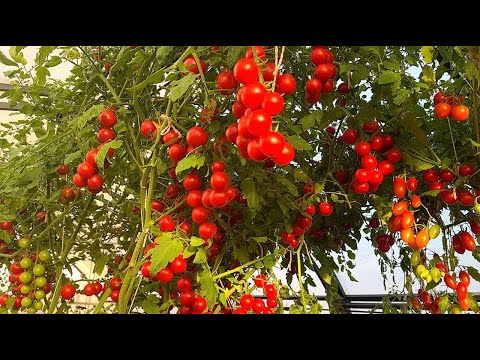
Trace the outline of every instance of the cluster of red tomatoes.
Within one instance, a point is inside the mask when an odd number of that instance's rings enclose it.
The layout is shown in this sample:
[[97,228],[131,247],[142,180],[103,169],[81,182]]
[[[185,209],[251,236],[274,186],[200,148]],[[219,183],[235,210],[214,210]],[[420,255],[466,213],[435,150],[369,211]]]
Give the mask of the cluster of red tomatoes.
[[443,271],[445,271],[444,281],[447,287],[455,291],[458,299],[459,304],[462,310],[467,311],[470,307],[470,301],[468,297],[468,287],[470,283],[470,277],[468,273],[463,270],[459,272],[459,276],[460,282],[456,283],[455,277],[447,273],[447,269],[444,267]]
[[[60,197],[60,203],[65,204],[71,200],[73,200],[76,196],[80,196],[79,188],[75,187],[69,188],[71,187],[64,187],[62,190]],[[57,169],[57,173],[62,176],[63,176],[67,175],[70,171],[70,170],[69,166],[64,164],[60,164]]]
[[[102,190],[103,182],[103,177],[98,174],[99,169],[96,163],[96,157],[103,144],[107,142],[115,139],[115,132],[111,129],[117,122],[117,118],[115,112],[111,109],[106,109],[100,113],[98,118],[99,122],[102,127],[97,134],[97,140],[101,143],[98,147],[87,152],[86,157],[86,161],[78,165],[76,173],[73,178],[73,182],[77,187],[81,188],[86,186],[88,190],[93,194],[97,194]],[[114,153],[114,148],[109,148],[107,153],[110,158]],[[108,169],[109,163],[105,158],[104,167]],[[73,195],[68,195],[75,197],[75,192]]]
[[459,254],[462,254],[467,250],[471,252],[475,249],[476,245],[476,241],[475,240],[471,234],[465,231],[461,231],[460,233],[454,235],[452,241],[453,247],[455,251]]
[[375,243],[377,244],[378,249],[380,252],[385,253],[389,251],[392,245],[393,246],[394,245],[395,241],[394,237],[390,234],[381,233],[376,235],[375,239]]
[[[234,66],[233,75],[234,79],[244,85],[237,91],[236,100],[232,107],[232,112],[239,122],[229,126],[226,131],[226,139],[236,145],[242,157],[256,161],[264,161],[270,158],[276,165],[285,166],[292,161],[295,153],[293,148],[278,131],[272,131],[273,116],[279,115],[282,111],[284,106],[284,101],[281,94],[288,95],[294,91],[296,83],[293,77],[289,74],[279,75],[276,79],[275,91],[268,91],[265,85],[259,81],[260,70],[253,57],[253,53],[250,48],[245,58],[240,59]],[[267,83],[274,80],[275,64],[271,75],[263,73],[263,80]],[[263,60],[266,56],[263,47],[257,46],[256,53],[259,59]]]
[[464,100],[462,96],[452,95],[444,95],[441,91],[434,95],[434,114],[436,118],[443,119],[449,117],[456,121],[464,121],[468,118],[469,114],[469,110],[467,106],[461,105]]
[[254,282],[257,288],[262,288],[267,298],[266,303],[260,298],[254,298],[251,294],[247,294],[243,295],[240,299],[240,306],[235,309],[233,313],[236,314],[247,314],[251,310],[256,314],[274,314],[273,310],[278,306],[277,293],[276,288],[274,284],[267,283],[267,279],[265,275],[260,274],[255,277]]
[[[50,252],[43,250],[36,255],[30,255],[24,254],[20,261],[13,261],[10,267],[9,281],[12,285],[11,293],[15,298],[13,304],[14,309],[24,308],[29,313],[35,313],[43,308],[44,305],[42,301],[51,290],[51,284],[48,282],[45,264],[51,260]],[[7,306],[7,302],[10,297],[6,292],[0,298],[0,306]],[[20,240],[20,246],[25,249],[29,247],[30,241],[26,238]]]
[[[15,231],[13,227],[13,223],[10,221],[3,221],[5,222],[0,222],[0,230],[4,230],[9,232],[11,234],[9,235],[15,236]],[[2,250],[6,250],[5,247],[2,247]],[[3,245],[3,242],[2,243]]]
[[[316,67],[314,71],[314,77],[308,80],[305,87],[306,91],[306,101],[313,104],[319,101],[322,93],[328,93],[332,91],[334,86],[333,79],[336,76],[337,72],[335,65],[333,65],[334,57],[332,52],[323,46],[314,46],[310,56],[311,61]],[[345,90],[344,84],[338,91],[340,93],[348,93],[348,83]]]

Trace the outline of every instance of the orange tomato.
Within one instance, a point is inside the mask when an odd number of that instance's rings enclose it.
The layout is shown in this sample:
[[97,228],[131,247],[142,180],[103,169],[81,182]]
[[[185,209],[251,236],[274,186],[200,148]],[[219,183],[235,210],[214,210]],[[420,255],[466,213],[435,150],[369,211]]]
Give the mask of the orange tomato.
[[466,298],[459,300],[460,307],[465,311],[469,310],[470,306],[470,301],[468,297],[464,297]]
[[460,121],[464,121],[468,118],[469,114],[469,108],[464,105],[459,105],[457,106],[453,106],[451,109],[451,111],[450,116],[451,116],[453,120]]
[[411,228],[414,222],[414,217],[413,213],[407,210],[407,211],[404,212],[401,217],[401,225],[402,229],[404,229]]
[[429,237],[428,232],[427,230],[422,230],[418,232],[416,236],[415,241],[416,246],[420,249],[425,248],[429,241]]
[[412,229],[410,228],[406,228],[408,229],[402,229],[401,232],[401,237],[403,241],[407,244],[414,242],[414,234]]
[[408,202],[406,201],[399,201],[394,205],[392,210],[393,214],[398,216],[403,214],[408,208]]
[[414,195],[411,199],[411,201],[413,208],[417,208],[421,206],[421,199],[418,195]]

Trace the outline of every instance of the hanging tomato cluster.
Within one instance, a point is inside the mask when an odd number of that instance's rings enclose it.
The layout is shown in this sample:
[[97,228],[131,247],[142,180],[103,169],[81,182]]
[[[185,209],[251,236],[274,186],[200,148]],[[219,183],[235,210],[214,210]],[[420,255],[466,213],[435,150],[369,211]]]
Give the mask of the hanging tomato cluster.
[[[98,147],[87,152],[86,157],[86,161],[78,165],[76,173],[73,178],[73,182],[78,188],[86,187],[93,195],[101,192],[104,181],[102,176],[98,174],[99,170],[96,161],[96,157],[103,144],[107,142],[115,139],[115,132],[111,129],[117,122],[117,118],[113,109],[106,109],[100,113],[98,118],[99,122],[102,127],[97,134],[97,140],[101,143]],[[65,190],[65,194],[61,194],[67,199],[71,199],[75,197],[75,192],[72,193],[71,188],[69,191]],[[107,153],[110,158],[114,153],[114,148],[109,148]],[[108,160],[105,158],[104,168],[108,168],[109,164]]]
[[260,274],[255,277],[254,281],[256,288],[262,288],[264,293],[267,297],[266,301],[266,305],[262,298],[254,298],[251,294],[247,294],[243,295],[240,299],[240,306],[235,309],[233,313],[236,314],[247,314],[251,310],[256,314],[275,314],[274,310],[278,305],[277,294],[277,290],[274,284],[267,283],[267,279],[264,274]]
[[[245,58],[240,59],[234,66],[233,77],[244,86],[237,91],[236,100],[232,107],[232,112],[239,121],[229,126],[226,131],[226,139],[236,145],[242,157],[260,162],[271,158],[276,165],[283,166],[289,164],[294,158],[294,148],[284,138],[282,134],[277,131],[272,131],[273,116],[279,115],[282,111],[284,106],[284,101],[281,94],[288,95],[294,91],[296,84],[295,80],[289,73],[277,76],[275,91],[268,92],[264,84],[258,81],[260,70],[253,57],[253,53],[250,48]],[[259,59],[265,59],[265,50],[258,45],[255,51]],[[267,76],[263,78],[265,82],[270,78],[267,71]]]
[[[332,91],[334,86],[333,79],[337,73],[337,69],[333,64],[334,58],[333,53],[329,50],[322,46],[314,46],[309,58],[316,67],[314,71],[314,78],[309,79],[306,83],[305,90],[306,88],[306,101],[313,104],[319,101],[322,93],[328,93]],[[348,92],[348,84],[346,91],[343,85],[339,92],[344,93]]]
[[444,95],[441,91],[434,95],[434,114],[436,118],[443,119],[450,117],[456,121],[465,121],[469,115],[469,111],[468,107],[462,104],[464,100],[462,96],[452,95]]

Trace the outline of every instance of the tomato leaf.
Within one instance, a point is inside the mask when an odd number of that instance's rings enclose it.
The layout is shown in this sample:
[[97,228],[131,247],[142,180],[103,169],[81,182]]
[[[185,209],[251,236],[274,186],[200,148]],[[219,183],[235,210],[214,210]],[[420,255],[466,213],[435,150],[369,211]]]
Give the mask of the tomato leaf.
[[173,46],[161,46],[157,49],[156,54],[157,63],[160,67],[162,65],[165,59],[172,51],[175,47]]
[[312,146],[305,140],[302,138],[298,136],[292,135],[284,135],[285,140],[291,144],[296,150],[313,150]]
[[427,65],[425,65],[422,69],[422,75],[421,80],[425,83],[430,84],[435,82],[435,71],[431,66]]
[[[305,116],[300,120],[300,124],[301,124],[304,131],[305,131],[313,127],[316,122],[320,122],[322,118],[323,114],[323,110],[316,110]],[[329,124],[325,125],[326,126]]]
[[122,141],[118,140],[113,140],[104,144],[98,152],[95,158],[97,166],[101,170],[105,169],[104,168],[104,164],[107,153],[110,148],[117,149],[121,148],[123,144]]
[[426,170],[431,168],[435,166],[434,164],[428,163],[418,159],[418,158],[413,157],[410,153],[406,152],[403,152],[402,158],[403,162],[413,166],[415,169],[420,170]]
[[170,262],[182,252],[183,248],[182,242],[177,239],[172,238],[172,233],[164,233],[154,241],[159,245],[154,247],[152,253],[150,270],[151,274],[155,274],[159,271],[165,268],[168,264]]
[[102,255],[95,259],[95,263],[94,272],[98,275],[100,276],[102,273],[105,267],[105,266],[109,260],[109,256],[107,255]]
[[475,313],[477,313],[479,309],[479,307],[478,303],[471,293],[470,293],[467,295],[470,302],[470,310],[471,310]]
[[27,65],[27,61],[24,57],[22,52],[20,51],[26,46],[11,46],[9,49],[9,53],[13,60],[14,60],[18,63],[20,63],[24,65]]
[[192,73],[188,73],[188,74],[180,79],[172,82],[173,87],[170,92],[170,100],[173,102],[177,101],[180,98],[184,95],[191,86],[197,77]]
[[146,300],[142,301],[142,307],[144,310],[146,314],[159,314],[161,313],[160,308],[158,305],[158,299],[157,297],[153,295],[149,295]]
[[190,245],[195,247],[203,245],[205,242],[204,240],[198,237],[194,236],[192,236],[190,240]]
[[207,267],[204,267],[204,270],[198,274],[197,278],[199,283],[201,287],[200,294],[205,297],[209,309],[211,309],[215,303],[218,296],[218,290],[215,285],[212,275],[210,271]]
[[428,64],[428,63],[432,63],[433,59],[433,46],[422,46],[420,50],[425,62]]
[[207,257],[206,250],[203,248],[199,248],[196,253],[195,257],[193,261],[194,264],[199,264],[206,263],[207,259]]
[[406,113],[403,119],[405,125],[409,130],[421,144],[425,146],[429,146],[429,141],[426,134],[425,133],[418,125],[418,123],[417,118],[413,112],[409,112],[407,113]]
[[285,185],[290,193],[295,196],[298,196],[298,191],[295,185],[291,182],[285,177],[281,175],[277,174],[275,174],[275,178],[280,184]]
[[231,69],[233,69],[235,64],[240,58],[244,57],[246,52],[248,48],[248,46],[232,46],[228,48],[227,59],[228,64]]
[[469,265],[467,273],[468,271],[468,273],[474,280],[479,281],[480,281],[480,274],[477,269],[474,268],[470,266]]
[[184,178],[180,176],[179,175],[179,174],[186,170],[188,170],[194,168],[200,169],[204,164],[205,162],[205,158],[203,155],[197,154],[191,154],[180,160],[175,169],[175,172],[180,181]]
[[18,68],[18,64],[15,62],[6,57],[6,55],[2,52],[0,50],[0,62],[5,65],[10,66],[17,66]]
[[264,267],[269,270],[272,270],[274,266],[275,266],[277,262],[275,254],[272,253],[265,257],[263,261]]
[[148,85],[152,83],[158,83],[164,80],[164,71],[160,70],[150,75],[144,80],[138,84],[132,87],[128,88],[126,89],[131,92],[140,90],[144,88]]
[[477,66],[472,62],[467,62],[465,65],[465,73],[467,77],[467,79],[471,80],[471,81],[475,79],[480,80],[480,75]]
[[197,250],[196,248],[192,246],[189,246],[185,248],[183,254],[184,259],[186,259],[190,257],[194,254],[195,254]]
[[60,65],[62,63],[62,59],[58,56],[55,56],[50,59],[50,60],[45,63],[45,67],[54,67]]
[[88,121],[95,117],[98,117],[99,113],[106,107],[102,104],[98,104],[91,107],[81,115],[72,119],[70,122],[70,127],[74,128],[77,131],[79,131],[85,127]]
[[260,208],[259,197],[256,191],[255,183],[254,183],[253,179],[249,178],[246,178],[241,184],[242,191],[243,195],[247,200],[248,205],[251,210],[257,210]]
[[387,84],[396,82],[400,82],[401,79],[400,74],[389,70],[386,70],[381,73],[377,80],[379,84]]

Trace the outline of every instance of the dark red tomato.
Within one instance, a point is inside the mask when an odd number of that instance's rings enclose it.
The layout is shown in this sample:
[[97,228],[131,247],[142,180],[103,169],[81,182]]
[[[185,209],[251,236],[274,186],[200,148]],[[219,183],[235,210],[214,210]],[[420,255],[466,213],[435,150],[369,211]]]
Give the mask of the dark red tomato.
[[254,110],[247,118],[247,127],[249,132],[255,136],[261,137],[266,136],[270,131],[271,133],[272,120],[271,116],[263,110]]
[[472,235],[465,231],[462,231],[460,234],[460,240],[462,245],[465,249],[469,251],[473,251],[474,250],[476,246],[476,242]]
[[281,113],[284,107],[284,102],[283,97],[278,93],[274,92],[270,92],[265,95],[262,105],[262,108],[265,112],[271,116],[273,116],[277,115]]
[[180,255],[181,256],[177,256],[169,265],[170,269],[174,272],[173,273],[177,274],[181,273],[185,271],[187,267],[187,263],[185,259]]
[[[197,63],[194,57],[193,56],[189,56],[186,60],[185,58],[184,64],[188,69],[191,73],[198,74],[200,73],[200,71]],[[205,73],[207,69],[207,66],[205,62],[201,59],[199,59],[200,61],[200,65],[202,69],[202,72]]]
[[170,215],[163,215],[159,220],[157,224],[162,232],[170,232],[174,230],[176,225]]
[[450,117],[451,116],[453,120],[458,121],[464,121],[468,118],[469,114],[469,108],[464,105],[459,105],[455,106],[455,105],[451,107]]
[[293,93],[295,89],[296,85],[296,81],[294,77],[290,74],[284,74],[277,76],[276,82],[275,91],[280,94],[289,95]]
[[117,302],[119,300],[120,290],[113,290],[110,295],[110,297],[113,302]]
[[446,103],[439,103],[435,105],[434,109],[434,113],[435,117],[440,118],[438,119],[443,119],[449,116],[451,112],[452,108],[451,105],[450,105]]
[[[261,46],[254,46],[256,55],[261,59],[259,60],[264,60],[266,55],[264,48]],[[249,47],[246,52],[246,53],[245,57],[253,59],[254,57],[253,50],[252,52],[252,47]]]
[[353,189],[356,193],[360,194],[364,194],[369,191],[369,184],[367,183],[363,183],[359,182],[356,180],[354,180]]
[[371,150],[378,152],[380,152],[382,149],[384,145],[383,144],[383,140],[381,136],[378,135],[371,138],[370,141]]
[[192,313],[195,314],[200,314],[207,308],[207,304],[206,300],[202,297],[197,297],[194,302],[192,306]]
[[469,222],[472,232],[476,235],[480,235],[480,223],[476,220],[472,220]]
[[97,134],[97,138],[100,143],[105,143],[111,140],[114,140],[115,138],[115,133],[112,129],[108,128],[103,128],[99,130]]
[[339,170],[334,173],[334,174],[335,179],[340,183],[338,184],[343,185],[347,183],[349,177],[349,173],[348,170]]
[[430,191],[435,190],[444,190],[445,188],[445,184],[442,182],[434,182],[429,185],[429,189]]
[[202,181],[201,179],[195,171],[193,171],[188,174],[185,177],[182,183],[184,187],[187,191],[191,191],[200,189],[202,185]]
[[372,155],[366,155],[362,157],[361,162],[362,167],[366,170],[372,170],[377,167],[377,159]]
[[90,283],[86,285],[85,286],[83,290],[83,291],[86,296],[91,296],[95,294],[95,285],[92,283]]
[[317,95],[321,93],[322,87],[322,83],[319,79],[315,78],[314,78],[307,80],[305,88],[307,93],[309,93],[313,95]]
[[428,169],[424,171],[422,175],[423,180],[429,183],[431,183],[436,182],[439,176],[439,174],[437,170],[432,169]]
[[407,182],[407,187],[409,191],[414,192],[416,191],[418,184],[418,182],[416,178],[409,178],[409,180]]
[[436,104],[441,103],[445,101],[445,97],[443,93],[441,92],[437,92],[434,96],[434,105],[438,105]]
[[46,217],[46,212],[44,211],[42,211],[36,214],[36,218],[37,218],[39,222],[44,222]]
[[456,253],[462,254],[465,252],[465,248],[462,243],[460,234],[457,234],[453,236],[453,242],[452,240],[453,247]]
[[153,200],[151,206],[152,210],[159,212],[162,212],[164,209],[164,204],[162,202],[155,200]]
[[475,171],[474,167],[472,165],[465,163],[467,164],[462,164],[459,168],[459,175],[463,177],[465,177],[473,175]]
[[70,169],[69,166],[68,166],[64,164],[60,164],[58,168],[57,169],[57,173],[61,175],[65,175],[69,173]]
[[281,237],[284,242],[288,244],[290,244],[294,238],[294,234],[293,233],[289,233],[284,230],[281,234]]
[[205,145],[208,141],[208,135],[206,131],[202,128],[198,126],[197,126],[190,128],[187,132],[186,136],[186,140],[188,144],[195,148],[201,146]]
[[67,284],[69,285],[64,285],[61,290],[61,295],[64,299],[68,300],[74,297],[76,290],[74,286]]
[[394,138],[392,135],[388,134],[384,134],[380,135],[382,136],[383,145],[383,149],[386,150],[390,149],[394,144]]
[[398,177],[394,179],[393,186],[393,192],[396,197],[400,199],[403,198],[406,194],[407,188],[406,183],[404,179],[400,177]]
[[103,185],[103,179],[101,175],[95,174],[97,175],[93,175],[88,179],[87,184],[88,188],[94,190],[101,190],[101,189]]
[[457,286],[455,279],[450,275],[449,274],[445,274],[444,279],[444,283],[445,281],[446,286],[453,290],[455,290]]
[[240,298],[240,305],[243,309],[248,311],[248,310],[252,309],[254,303],[254,299],[252,295],[248,294],[244,295]]
[[359,136],[357,131],[355,129],[349,128],[343,133],[342,137],[342,141],[348,144],[353,144],[357,142]]
[[372,119],[368,121],[364,123],[363,122],[362,128],[365,133],[369,135],[373,134],[374,133],[378,130],[379,126],[379,124],[377,120],[376,119]]
[[242,58],[235,64],[233,72],[234,76],[238,82],[246,85],[255,81],[258,79],[258,75],[259,69],[256,63],[253,59],[247,58]]
[[226,193],[228,198],[228,201],[231,201],[236,197],[237,193],[236,189],[230,186],[227,186],[225,190]]
[[469,275],[466,271],[462,270],[461,272],[460,270],[459,277],[460,281],[467,287],[469,286],[471,280]]
[[464,191],[457,193],[458,199],[458,200],[461,204],[465,206],[469,206],[473,204],[474,200],[475,199],[473,194],[468,191]]
[[306,91],[305,98],[305,99],[308,103],[313,104],[317,103],[320,100],[321,94],[315,94],[307,92]]
[[[192,221],[198,224],[201,224],[206,222],[207,221],[210,214],[208,210],[205,207],[201,206],[196,206],[192,211]],[[210,190],[209,195],[212,194]]]
[[314,65],[319,66],[317,65],[322,64],[326,63],[329,58],[328,50],[324,48],[319,47],[314,49],[313,49],[310,55],[310,59]]
[[331,137],[333,137],[334,136],[336,131],[334,127],[330,126],[329,125],[326,129],[325,127],[325,132]]
[[186,149],[182,146],[179,144],[172,144],[169,148],[168,155],[170,158],[171,159],[175,161],[179,161],[185,157],[186,155]]
[[440,176],[441,180],[447,183],[453,181],[455,178],[456,177],[454,173],[447,169],[442,169],[440,172]]
[[286,142],[285,143],[284,147],[280,153],[273,157],[274,163],[280,166],[284,166],[288,164],[294,159],[295,151],[292,145]]
[[177,143],[180,141],[178,133],[172,129],[163,135],[162,140],[163,143],[166,144],[175,139],[175,141],[171,143]]
[[372,218],[371,220],[370,218],[369,225],[370,227],[375,229],[379,227],[380,225],[380,220],[377,218]]
[[111,128],[117,123],[117,119],[116,115],[113,111],[109,110],[103,110],[98,117],[99,122],[103,128]]
[[191,278],[185,275],[182,275],[177,281],[177,290],[182,293],[187,291],[191,290],[192,286],[193,286],[193,282]]
[[264,69],[262,72],[263,77],[264,81],[272,81],[274,80],[275,64],[274,62],[268,62],[264,65]]
[[333,90],[334,86],[332,79],[328,79],[327,81],[323,82],[322,83],[322,88],[321,92],[324,93],[329,93]]
[[180,293],[179,299],[180,303],[185,306],[192,306],[196,298],[194,292],[189,289],[188,289]]
[[316,211],[315,205],[313,204],[309,204],[311,205],[308,205],[304,211],[304,212],[313,217]]
[[156,138],[157,130],[155,125],[153,121],[149,120],[146,120],[142,122],[140,129],[140,131],[145,138],[150,138],[150,137],[154,139]]
[[373,185],[378,185],[382,183],[384,179],[384,177],[382,173],[380,171],[376,170],[371,170],[369,174],[369,178],[368,182]]
[[207,240],[213,237],[217,231],[217,226],[214,224],[205,222],[201,224],[200,225],[198,229],[198,233],[201,238],[205,240]]
[[114,290],[120,290],[122,282],[121,278],[117,276],[118,277],[114,277],[111,279],[109,284],[111,289]]
[[382,233],[380,234],[379,234],[375,237],[375,241],[378,246],[383,246],[388,245],[388,240],[389,240],[387,235]]
[[314,76],[323,83],[332,78],[333,78],[331,65],[330,65],[326,63],[321,63],[316,66],[316,67],[314,71]]
[[232,112],[237,119],[239,119],[244,115],[247,108],[243,105],[243,103],[236,101],[232,106]]
[[355,172],[354,176],[357,181],[361,183],[365,183],[369,182],[370,178],[370,171],[369,171],[365,169],[359,169]]
[[453,190],[449,189],[448,189],[446,190],[445,190],[440,193],[443,200],[447,205],[451,205],[456,203],[456,199],[454,196]]
[[361,141],[356,144],[354,148],[355,153],[359,156],[364,156],[370,153],[371,147],[369,143],[367,142]]
[[191,224],[187,222],[183,222],[179,227],[179,229],[188,235],[191,235]]
[[171,184],[167,186],[165,193],[165,198],[177,198],[181,190],[179,186],[175,184]]
[[459,282],[457,285],[456,290],[457,295],[460,301],[466,298],[468,292],[467,287],[463,282]]
[[378,163],[378,170],[385,176],[391,175],[393,173],[394,167],[393,163],[387,160],[383,160]]
[[226,70],[218,74],[215,80],[216,84],[216,89],[220,91],[218,92],[223,95],[227,95],[233,92],[233,90],[237,88],[238,84],[238,83],[234,76],[232,72]]
[[292,232],[294,236],[300,236],[304,234],[306,230],[298,224],[294,224],[292,228]]
[[327,216],[331,215],[334,209],[333,205],[330,203],[324,201],[319,204],[319,211],[322,216]]
[[310,218],[308,218],[302,215],[299,215],[296,220],[296,223],[301,227],[305,229],[308,229],[312,224],[312,219]]
[[173,278],[174,274],[172,270],[168,267],[166,267],[158,272],[156,275],[156,276],[161,283],[169,283]]
[[150,269],[151,265],[151,263],[149,260],[142,265],[141,272],[144,277],[149,278],[151,277]]
[[349,92],[349,88],[348,83],[340,83],[337,87],[337,92],[341,94],[347,94]]
[[387,151],[386,155],[387,159],[393,163],[396,163],[400,161],[402,157],[402,153],[399,149],[391,148],[391,149]]
[[238,134],[237,124],[235,123],[236,124],[231,124],[227,129],[225,134],[228,141],[235,144]]

